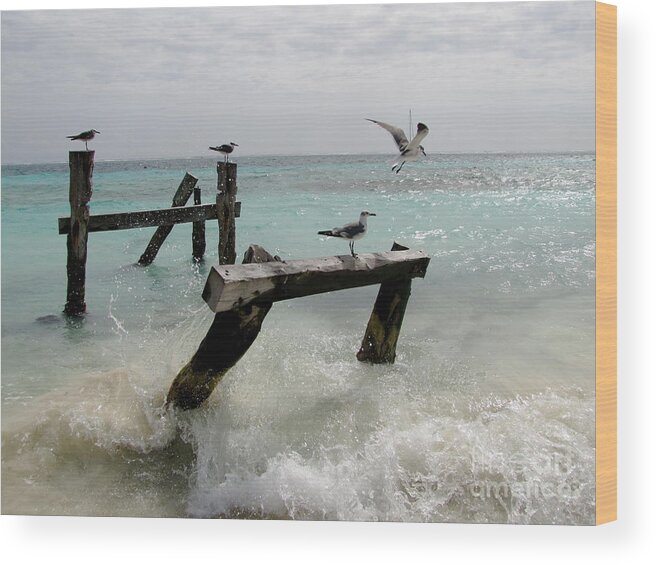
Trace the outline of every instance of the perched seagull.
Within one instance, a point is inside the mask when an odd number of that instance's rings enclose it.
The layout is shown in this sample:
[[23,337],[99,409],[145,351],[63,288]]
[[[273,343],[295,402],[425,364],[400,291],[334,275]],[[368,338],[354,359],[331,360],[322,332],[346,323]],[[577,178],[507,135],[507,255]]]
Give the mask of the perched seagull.
[[238,144],[231,142],[228,144],[224,144],[219,146],[213,147],[209,147],[210,150],[216,151],[220,153],[225,156],[225,162],[228,163],[228,156],[234,151],[234,147],[238,147]]
[[79,134],[71,136],[67,136],[68,139],[72,140],[80,140],[85,142],[85,147],[88,152],[88,147],[87,143],[95,138],[95,134],[101,133],[94,129],[90,129],[92,130],[85,131]]
[[400,152],[400,156],[393,165],[392,170],[398,173],[407,161],[415,161],[419,158],[421,154],[426,155],[424,148],[420,143],[429,133],[429,129],[424,123],[417,123],[417,133],[410,143],[403,130],[389,124],[371,119],[367,119],[383,128],[392,134]]
[[354,241],[360,239],[367,233],[367,218],[370,216],[376,216],[376,214],[368,211],[362,211],[358,222],[349,223],[342,227],[336,227],[331,230],[319,231],[318,234],[342,238],[349,240],[349,246],[352,256],[355,257],[354,248]]

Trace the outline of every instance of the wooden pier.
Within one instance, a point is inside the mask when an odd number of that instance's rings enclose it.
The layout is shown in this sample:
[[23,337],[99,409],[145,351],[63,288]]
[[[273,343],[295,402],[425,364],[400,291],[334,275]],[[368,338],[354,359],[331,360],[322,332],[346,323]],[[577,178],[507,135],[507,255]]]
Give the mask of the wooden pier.
[[[88,233],[150,227],[158,227],[138,261],[140,265],[150,265],[175,224],[192,223],[192,257],[200,262],[205,251],[205,221],[217,219],[219,231],[218,244],[218,263],[211,268],[202,296],[215,315],[212,325],[190,361],[178,373],[167,394],[167,403],[182,409],[196,409],[208,398],[225,373],[238,362],[258,336],[263,322],[275,302],[328,292],[378,284],[380,289],[357,355],[359,361],[373,363],[393,363],[413,278],[425,276],[430,257],[422,251],[414,251],[395,243],[390,252],[335,256],[285,261],[252,244],[244,255],[243,265],[236,265],[236,218],[240,217],[241,205],[237,200],[237,164],[217,162],[217,187],[216,202],[203,205],[197,178],[187,172],[175,193],[170,208],[110,214],[91,215],[89,207],[93,189],[94,151],[74,151],[69,154],[70,176],[69,196],[71,216],[58,219],[58,233],[67,235],[67,274],[68,278],[66,314],[77,316],[86,312],[85,290]],[[185,206],[193,193],[194,205]]]
[[[69,196],[71,216],[58,219],[58,233],[67,236],[67,298],[64,310],[67,315],[78,316],[86,312],[85,294],[88,233],[152,227],[158,227],[137,263],[144,266],[152,263],[165,240],[176,224],[193,223],[192,236],[192,256],[195,261],[200,261],[205,253],[205,221],[217,219],[219,231],[219,261],[223,264],[234,263],[236,256],[236,230],[235,219],[240,216],[241,203],[236,200],[237,164],[218,162],[217,167],[218,181],[216,203],[202,205],[198,178],[186,173],[175,194],[170,208],[111,214],[91,215],[89,206],[93,189],[94,151],[70,151],[69,156],[70,179]],[[194,206],[185,206],[193,192]]]
[[215,315],[213,323],[192,359],[177,375],[167,395],[167,402],[183,409],[197,408],[206,400],[222,377],[248,350],[259,333],[263,322],[274,302],[322,293],[376,284],[381,286],[357,359],[372,363],[394,363],[399,334],[411,288],[411,279],[425,275],[431,257],[421,251],[413,251],[395,244],[391,252],[340,256],[282,262],[258,246],[251,246],[242,265],[215,265],[210,272],[203,293],[203,298]]

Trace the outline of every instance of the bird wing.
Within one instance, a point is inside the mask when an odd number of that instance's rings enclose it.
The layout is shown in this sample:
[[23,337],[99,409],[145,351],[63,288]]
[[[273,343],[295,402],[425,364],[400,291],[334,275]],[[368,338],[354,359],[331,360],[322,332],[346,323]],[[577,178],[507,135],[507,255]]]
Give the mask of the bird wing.
[[334,230],[338,236],[349,239],[363,232],[363,225],[358,222],[353,222],[346,225],[340,228],[335,228]]
[[417,133],[409,144],[405,149],[410,150],[417,149],[421,143],[421,141],[429,134],[429,130],[427,127],[421,131],[418,129]]
[[95,135],[94,130],[87,130],[89,131],[85,131],[73,136],[68,136],[66,137],[72,140],[89,140],[93,139]]
[[366,119],[376,124],[389,132],[393,137],[400,151],[404,151],[408,145],[408,140],[404,132],[401,128],[396,127],[389,124],[371,119]]

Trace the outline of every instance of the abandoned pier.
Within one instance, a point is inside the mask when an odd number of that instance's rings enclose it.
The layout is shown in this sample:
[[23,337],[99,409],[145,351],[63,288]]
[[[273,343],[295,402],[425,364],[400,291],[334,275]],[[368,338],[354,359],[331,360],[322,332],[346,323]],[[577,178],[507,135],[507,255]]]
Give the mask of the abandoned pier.
[[[146,267],[154,261],[160,248],[176,224],[193,222],[191,249],[194,260],[201,260],[206,250],[206,222],[216,220],[218,229],[218,263],[211,268],[202,296],[214,315],[214,320],[191,360],[178,372],[167,394],[167,403],[182,409],[198,408],[207,399],[223,376],[247,352],[259,333],[263,322],[275,302],[317,294],[371,285],[381,285],[357,355],[359,361],[371,363],[394,363],[399,336],[411,289],[412,279],[425,276],[430,258],[425,252],[411,250],[396,243],[386,252],[283,261],[257,245],[248,246],[242,264],[236,265],[236,219],[240,217],[241,203],[237,201],[237,164],[217,162],[217,191],[211,203],[202,205],[198,178],[186,173],[173,197],[170,208],[100,215],[90,215],[90,205],[93,189],[94,151],[74,151],[69,153],[70,183],[69,190],[70,216],[58,220],[59,233],[67,236],[67,294],[64,312],[70,316],[82,316],[86,311],[85,294],[88,233],[151,227],[158,227],[137,263]],[[193,205],[187,204],[193,194]]]

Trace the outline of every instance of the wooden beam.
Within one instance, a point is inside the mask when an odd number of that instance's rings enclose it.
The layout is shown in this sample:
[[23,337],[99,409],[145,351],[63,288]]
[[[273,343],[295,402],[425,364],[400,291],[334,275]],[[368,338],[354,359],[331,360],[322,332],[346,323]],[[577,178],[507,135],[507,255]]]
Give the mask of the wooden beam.
[[[411,278],[403,280],[396,280],[383,282],[380,287],[372,313],[370,317],[360,349],[357,354],[357,360],[375,364],[394,363],[396,355],[396,348],[406,308],[411,292]],[[394,243],[392,251],[408,250],[404,246]]]
[[[271,301],[254,305],[249,305],[226,312],[217,313],[209,330],[193,357],[180,371],[174,380],[168,392],[166,402],[184,410],[198,408],[210,395],[227,371],[239,361],[253,343],[260,331],[262,323],[272,306]],[[250,246],[245,255],[244,263],[254,261],[261,262],[273,260],[272,256],[259,246]]]
[[[173,225],[160,225],[151,238],[148,245],[138,262],[141,265],[148,265],[152,263],[165,240],[173,229]],[[184,177],[177,190],[173,198],[172,207],[181,207],[186,204],[198,181],[198,179],[186,172]]]
[[[89,216],[89,232],[110,231],[150,227],[170,224],[187,223],[204,220],[217,219],[215,204],[204,205],[174,209],[170,208],[133,212],[96,215]],[[59,234],[64,235],[69,233],[70,229],[69,225],[70,217],[58,218]],[[241,202],[237,202],[236,212],[241,211]]]
[[62,223],[60,219],[60,233],[67,233],[67,299],[64,309],[65,314],[77,316],[86,312],[85,293],[87,246],[90,218],[88,204],[91,200],[93,185],[92,181],[95,151],[70,151],[69,156],[70,180],[69,185],[69,199],[71,211],[71,216],[64,219],[65,231],[61,232]]
[[203,292],[203,298],[213,312],[221,312],[244,306],[250,303],[273,302],[321,293],[381,283],[396,280],[407,280],[411,278],[424,276],[430,259],[428,255],[421,251],[404,250],[369,254],[334,256],[311,259],[244,265],[216,265],[212,267]]
[[[205,205],[132,212],[89,216],[89,232],[108,231],[159,226],[164,225],[172,225],[182,223],[187,223],[216,218],[216,208],[214,204]],[[59,234],[67,234],[69,230],[69,218],[59,218]]]

